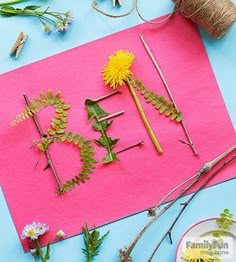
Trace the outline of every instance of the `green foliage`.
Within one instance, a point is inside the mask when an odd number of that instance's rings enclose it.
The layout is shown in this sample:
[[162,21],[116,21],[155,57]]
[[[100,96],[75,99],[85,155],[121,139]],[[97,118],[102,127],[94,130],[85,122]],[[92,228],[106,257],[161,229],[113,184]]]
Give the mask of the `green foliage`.
[[61,195],[64,193],[74,189],[75,185],[80,185],[80,183],[84,183],[90,178],[89,174],[93,173],[93,170],[97,161],[94,157],[95,153],[91,144],[91,140],[85,140],[85,138],[78,134],[73,135],[72,131],[66,132],[65,129],[67,126],[67,111],[70,107],[70,105],[66,104],[61,97],[61,93],[57,92],[55,96],[50,88],[46,94],[42,92],[40,94],[40,98],[36,97],[31,101],[29,106],[13,120],[11,124],[14,125],[21,121],[31,117],[36,114],[42,109],[48,106],[52,106],[55,110],[55,117],[51,121],[51,126],[47,130],[48,134],[46,137],[42,137],[39,142],[33,140],[33,145],[37,145],[38,148],[44,153],[49,147],[53,143],[60,143],[65,142],[73,144],[77,147],[80,152],[81,160],[82,164],[80,172],[71,179],[66,181],[62,186],[64,191],[58,189],[56,194]]
[[116,145],[119,140],[120,139],[112,139],[111,137],[107,136],[106,130],[112,125],[113,121],[107,122],[109,121],[105,120],[101,122],[98,122],[99,118],[109,115],[109,114],[100,107],[97,102],[91,101],[93,100],[86,99],[85,104],[86,107],[88,112],[88,119],[89,121],[95,118],[93,125],[94,130],[97,131],[101,132],[101,135],[99,139],[94,139],[95,143],[102,147],[106,148],[107,152],[107,153],[103,159],[102,163],[109,163],[113,161],[119,161],[119,160],[116,153],[112,151],[112,148]]
[[109,232],[110,231],[106,232],[100,239],[100,233],[99,231],[95,229],[90,233],[88,229],[87,224],[84,224],[86,225],[82,228],[83,230],[84,238],[83,236],[85,248],[82,248],[82,251],[86,258],[86,262],[91,262],[93,258],[99,254],[99,248],[101,245],[104,239],[107,235]]
[[154,108],[158,110],[161,113],[159,114],[163,114],[167,117],[170,117],[171,120],[175,120],[177,122],[181,122],[182,120],[182,116],[181,118],[182,113],[178,111],[177,111],[172,102],[168,102],[165,97],[161,96],[158,95],[153,92],[148,90],[141,80],[135,79],[134,78],[130,80],[130,81],[134,88],[136,88],[144,97],[147,103],[149,103],[154,106]]
[[[73,135],[72,131],[67,132],[69,133],[63,133],[63,135],[60,135],[56,137],[52,137],[45,140],[48,140],[48,144],[55,142],[58,143],[65,142],[70,143],[74,145],[79,149],[81,157],[82,164],[80,172],[71,179],[62,184],[63,188],[63,192],[62,193],[59,189],[57,192],[58,195],[65,193],[74,189],[75,185],[81,185],[79,184],[84,183],[91,178],[88,176],[93,173],[93,169],[95,168],[95,163],[98,161],[93,157],[95,154],[93,147],[90,140],[85,140],[83,136],[81,136],[78,134]],[[45,147],[46,149],[47,144],[46,142]]]
[[[44,108],[51,106],[55,109],[55,116],[52,120],[50,126],[47,131],[50,136],[53,136],[57,134],[62,134],[66,131],[64,130],[67,126],[67,112],[66,112],[70,107],[70,105],[65,104],[64,100],[61,98],[61,94],[62,93],[58,92],[54,95],[53,96],[52,90],[49,89],[47,93],[48,94],[46,94],[42,92],[40,94],[40,98],[37,97],[30,101],[30,105],[25,108],[21,113],[17,115],[15,119],[11,122],[12,127],[21,121],[31,117],[36,114]],[[40,149],[43,147],[38,145]]]
[[229,234],[229,232],[228,231],[233,223],[232,218],[233,220],[233,215],[230,211],[229,209],[224,209],[224,210],[221,214],[220,212],[220,217],[216,219],[219,228],[220,230],[214,232],[213,235],[215,237],[221,238],[219,237],[223,236],[228,236]]

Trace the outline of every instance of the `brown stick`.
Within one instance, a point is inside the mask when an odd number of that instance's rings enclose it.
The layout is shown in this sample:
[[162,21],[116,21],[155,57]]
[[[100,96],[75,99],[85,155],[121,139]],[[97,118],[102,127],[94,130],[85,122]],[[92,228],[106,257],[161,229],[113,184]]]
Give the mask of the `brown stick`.
[[[63,187],[58,176],[55,168],[51,159],[49,151],[49,149],[48,147],[45,151],[47,160],[47,164],[44,169],[45,170],[49,167],[50,167],[53,173],[54,177],[56,181],[60,192],[62,193],[64,191],[63,188]],[[44,133],[41,127],[37,118],[33,112],[32,117],[39,133],[41,138],[45,137],[48,135]],[[23,96],[25,100],[27,106],[30,107],[30,103],[28,98],[27,95],[24,94]]]
[[195,191],[187,201],[183,203],[180,204],[183,205],[183,206],[179,213],[176,217],[171,225],[167,231],[164,235],[162,239],[161,239],[148,260],[148,262],[151,262],[155,254],[162,243],[167,236],[169,236],[171,244],[172,244],[172,235],[171,237],[172,230],[179,219],[183,213],[186,208],[197,194],[207,185],[209,181],[213,179],[221,170],[233,160],[236,158],[236,155],[234,155],[234,156],[225,161],[221,166],[220,166],[207,178],[205,180],[200,186],[197,191]]
[[232,152],[236,149],[236,145],[235,145],[230,148],[217,157],[211,161],[204,164],[202,167],[192,178],[195,178],[192,182],[185,187],[177,196],[176,198],[171,201],[161,210],[156,214],[155,215],[156,207],[152,210],[151,208],[149,211],[150,213],[154,212],[154,216],[144,227],[137,235],[127,248],[125,250],[119,249],[120,255],[120,261],[125,262],[133,261],[131,259],[131,253],[135,246],[139,240],[150,226],[166,211],[181,197],[190,189],[207,173],[221,160]]
[[[163,83],[170,98],[173,103],[173,104],[177,111],[179,111],[175,100],[170,89],[164,76],[161,69],[156,60],[151,50],[147,44],[143,36],[141,35],[140,34],[140,38],[144,46],[152,61]],[[182,118],[181,122],[180,122],[185,134],[187,138],[188,142],[183,140],[184,139],[179,139],[181,142],[186,144],[190,146],[195,156],[198,156],[198,153],[193,142],[185,124]]]

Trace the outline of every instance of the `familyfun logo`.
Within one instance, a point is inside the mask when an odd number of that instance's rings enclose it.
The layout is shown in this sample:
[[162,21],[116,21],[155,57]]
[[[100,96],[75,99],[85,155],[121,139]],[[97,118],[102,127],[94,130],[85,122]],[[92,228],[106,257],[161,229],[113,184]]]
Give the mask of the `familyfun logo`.
[[211,237],[205,237],[203,236],[198,238],[194,237],[184,237],[182,242],[181,249],[181,258],[185,261],[224,261],[231,262],[236,261],[236,249],[234,241],[234,236],[223,236],[219,238]]

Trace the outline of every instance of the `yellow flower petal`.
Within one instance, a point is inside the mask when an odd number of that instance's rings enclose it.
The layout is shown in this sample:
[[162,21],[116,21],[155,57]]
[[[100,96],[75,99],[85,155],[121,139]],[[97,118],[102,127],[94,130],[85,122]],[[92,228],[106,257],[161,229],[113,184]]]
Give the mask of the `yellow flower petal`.
[[114,55],[110,56],[109,57],[109,61],[104,67],[102,71],[102,75],[104,82],[108,85],[113,88],[117,88],[117,87],[122,85],[131,77],[132,73],[130,69],[135,58],[134,54],[130,52],[127,52],[122,50],[118,50]]
[[182,253],[182,257],[185,261],[190,262],[196,262],[201,261],[208,262],[212,262],[214,261],[213,257],[209,254],[209,249],[199,248],[188,248]]

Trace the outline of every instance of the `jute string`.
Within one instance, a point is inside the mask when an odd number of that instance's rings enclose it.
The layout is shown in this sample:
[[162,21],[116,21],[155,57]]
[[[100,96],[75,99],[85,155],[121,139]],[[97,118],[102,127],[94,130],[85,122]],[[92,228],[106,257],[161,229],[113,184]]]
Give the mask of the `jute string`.
[[186,17],[198,24],[203,28],[211,35],[216,38],[220,38],[227,32],[230,27],[236,20],[236,6],[229,0],[172,0],[179,9],[182,14]]
[[140,18],[144,21],[150,24],[160,24],[165,22],[169,20],[176,10],[179,10],[185,17],[190,19],[194,22],[198,24],[203,28],[211,35],[216,38],[220,38],[227,32],[230,27],[236,20],[236,5],[231,2],[231,0],[171,0],[175,3],[174,11],[165,18],[156,22],[150,21],[144,18],[140,11],[138,7],[138,0],[133,0],[133,5],[131,9],[127,12],[123,14],[119,15],[115,15],[107,13],[103,11],[97,7],[97,1],[95,0],[93,2],[93,8],[97,11],[109,17],[114,18],[118,18],[128,16],[135,9]]

